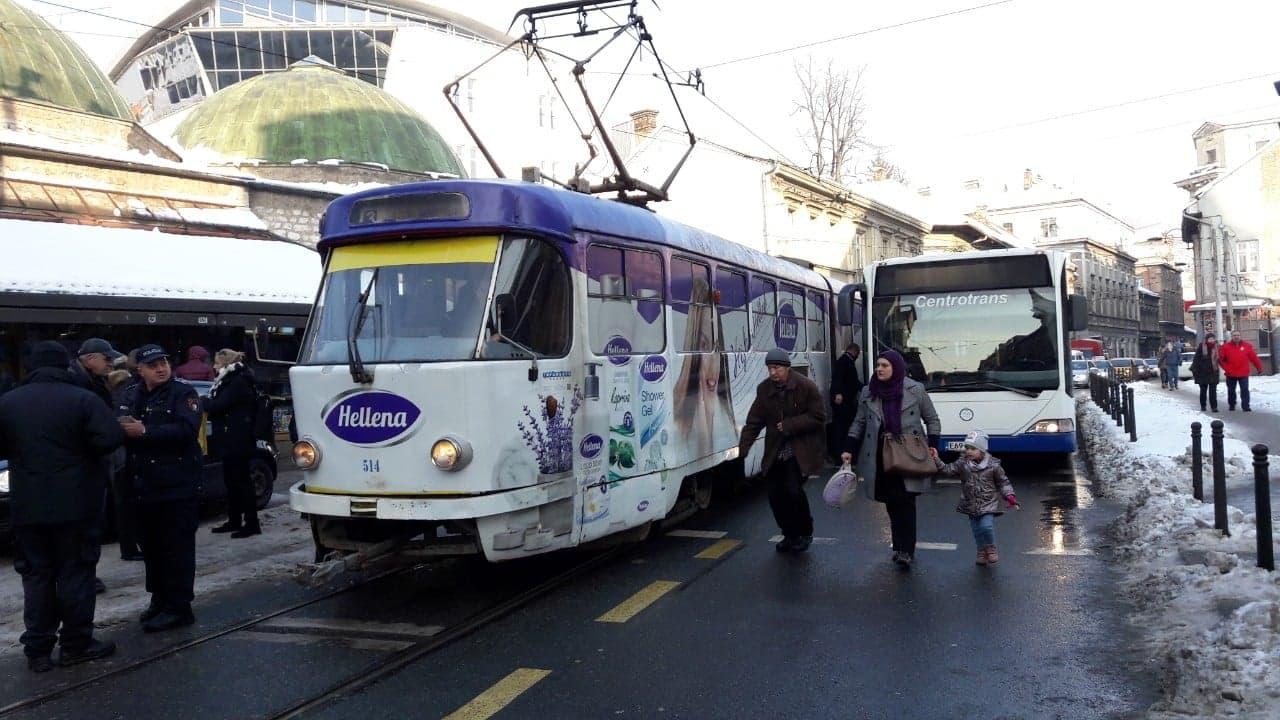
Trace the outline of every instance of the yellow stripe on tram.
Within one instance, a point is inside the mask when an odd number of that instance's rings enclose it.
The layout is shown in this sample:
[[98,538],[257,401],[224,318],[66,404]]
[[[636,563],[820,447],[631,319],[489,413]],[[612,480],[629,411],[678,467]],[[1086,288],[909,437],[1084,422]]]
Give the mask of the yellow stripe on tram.
[[550,674],[550,670],[519,668],[462,707],[445,717],[444,720],[486,720],[500,711],[525,692]]
[[335,249],[329,263],[329,273],[345,270],[402,265],[419,265],[457,263],[492,263],[496,256],[499,238],[495,236],[470,236],[466,237],[395,241],[343,246]]

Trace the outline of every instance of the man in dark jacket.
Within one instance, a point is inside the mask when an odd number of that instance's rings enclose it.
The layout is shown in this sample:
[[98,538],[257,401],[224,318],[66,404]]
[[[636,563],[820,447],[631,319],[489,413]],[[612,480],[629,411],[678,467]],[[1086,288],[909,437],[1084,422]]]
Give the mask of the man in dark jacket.
[[[109,342],[100,338],[89,338],[82,343],[70,368],[78,384],[96,394],[110,411],[114,411],[115,404],[111,392],[106,383],[106,377],[112,370],[115,362],[125,356],[113,348]],[[125,550],[131,546],[136,550],[131,528],[122,524],[119,529],[121,539],[122,555],[128,555]],[[112,478],[115,474],[116,463],[113,455],[102,459],[107,467],[108,479]],[[103,512],[100,516],[100,522],[105,523],[105,512],[107,499],[112,495],[115,483],[110,482],[104,494]],[[107,590],[101,581],[95,578],[95,590],[100,594]]]
[[813,522],[803,484],[807,476],[819,473],[824,463],[824,435],[825,417],[824,404],[817,386],[808,378],[791,371],[790,357],[784,350],[774,348],[765,355],[769,377],[758,385],[756,397],[749,411],[740,438],[739,453],[744,459],[762,430],[766,431],[762,467],[768,483],[768,495],[771,508],[784,537],[776,549],[780,552],[807,550],[812,541]]
[[115,644],[93,639],[95,569],[100,554],[98,528],[107,479],[103,457],[121,445],[125,435],[105,405],[89,391],[79,386],[69,368],[71,359],[66,349],[58,342],[40,342],[33,349],[31,365],[35,368],[24,384],[0,397],[0,456],[9,460],[12,516],[19,552],[15,565],[23,579],[25,632],[21,638],[30,669],[39,673],[52,669],[51,652],[60,636],[59,665],[70,665],[106,657],[115,652]]
[[127,394],[120,422],[127,435],[128,467],[138,502],[138,521],[146,569],[146,588],[153,596],[141,619],[146,632],[162,631],[194,624],[192,608],[195,562],[195,535],[198,524],[197,487],[201,464],[198,434],[202,421],[198,395],[195,388],[173,379],[167,353],[157,345],[147,345],[138,350],[138,370],[143,380]]
[[838,456],[856,413],[859,395],[863,385],[857,366],[857,361],[861,351],[860,346],[856,343],[850,343],[846,350],[834,363],[830,393],[832,408],[832,420],[829,426],[828,449]]

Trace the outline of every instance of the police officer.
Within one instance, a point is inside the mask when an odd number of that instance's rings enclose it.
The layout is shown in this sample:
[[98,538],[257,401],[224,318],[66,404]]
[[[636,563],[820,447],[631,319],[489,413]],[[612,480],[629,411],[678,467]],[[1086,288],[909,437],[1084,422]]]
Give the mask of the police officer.
[[12,519],[19,550],[14,565],[23,577],[25,632],[21,638],[31,671],[44,672],[52,669],[51,650],[61,637],[60,665],[69,665],[110,656],[116,645],[93,639],[94,594],[93,579],[99,556],[99,520],[107,477],[103,456],[117,448],[126,438],[109,411],[91,392],[79,386],[69,368],[71,358],[60,342],[37,342],[30,357],[34,369],[24,384],[0,397],[0,455],[10,462]]
[[138,503],[138,520],[146,571],[146,589],[152,594],[150,605],[140,618],[146,632],[159,632],[193,624],[195,619],[190,606],[194,596],[195,536],[198,524],[197,485],[201,466],[198,434],[202,422],[198,394],[194,388],[173,378],[168,355],[158,344],[140,347],[137,358],[140,381],[126,396],[119,421],[127,436],[128,465]]

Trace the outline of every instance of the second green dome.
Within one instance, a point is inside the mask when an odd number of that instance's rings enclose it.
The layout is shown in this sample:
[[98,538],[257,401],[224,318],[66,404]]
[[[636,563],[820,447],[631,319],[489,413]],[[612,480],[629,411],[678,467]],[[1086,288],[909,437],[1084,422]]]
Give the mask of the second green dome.
[[373,85],[347,75],[320,60],[314,63],[304,61],[283,72],[271,72],[243,81],[212,95],[194,108],[175,130],[175,139],[187,150],[205,148],[229,158],[285,163],[298,159],[380,163],[396,170],[463,175],[462,169],[446,142],[427,121],[394,97]]

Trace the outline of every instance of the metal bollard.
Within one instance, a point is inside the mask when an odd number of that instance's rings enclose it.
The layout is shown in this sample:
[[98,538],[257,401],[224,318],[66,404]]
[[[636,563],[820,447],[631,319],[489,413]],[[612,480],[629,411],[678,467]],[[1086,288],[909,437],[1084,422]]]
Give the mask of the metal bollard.
[[1136,415],[1134,404],[1134,392],[1131,386],[1125,389],[1126,395],[1126,425],[1130,438],[1130,442],[1137,442]]
[[1268,446],[1256,443],[1252,448],[1255,479],[1255,511],[1257,535],[1257,566],[1271,571],[1275,570],[1272,534],[1272,517],[1270,500]]
[[1117,383],[1116,388],[1116,394],[1117,398],[1115,418],[1117,427],[1123,427],[1124,423],[1124,419],[1126,412],[1125,403],[1126,395],[1124,385]]
[[1201,439],[1202,435],[1202,424],[1194,421],[1191,425],[1191,434],[1192,442],[1191,449],[1192,471],[1192,483],[1193,497],[1197,500],[1203,502],[1203,460]]
[[1225,464],[1223,442],[1223,422],[1215,419],[1211,424],[1212,466],[1214,503],[1215,529],[1221,530],[1225,536],[1230,536],[1228,524],[1225,479]]

